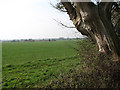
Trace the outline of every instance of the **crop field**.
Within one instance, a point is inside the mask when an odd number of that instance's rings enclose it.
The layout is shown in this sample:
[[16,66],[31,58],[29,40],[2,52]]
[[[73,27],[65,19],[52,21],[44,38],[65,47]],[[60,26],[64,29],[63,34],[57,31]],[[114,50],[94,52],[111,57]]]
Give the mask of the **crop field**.
[[2,84],[3,88],[27,88],[44,87],[48,84],[49,84],[53,81],[58,79],[58,78],[63,76],[66,72],[74,70],[74,69],[80,65],[80,62],[75,49],[73,48],[77,48],[77,45],[75,40],[60,40],[62,41],[57,41],[49,42],[45,41],[37,42],[4,42],[2,45],[2,68],[3,66],[2,75]]
[[62,41],[49,42],[47,41],[35,42],[6,42],[2,44],[2,60],[3,58],[2,62],[3,66],[7,64],[15,64],[13,65],[20,64],[18,65],[22,64],[26,63],[25,62],[37,60],[41,59],[56,58],[62,58],[76,55],[76,51],[70,46],[75,47],[76,47],[75,41],[69,40],[70,41],[64,40],[66,41],[62,40],[64,41],[60,40]]

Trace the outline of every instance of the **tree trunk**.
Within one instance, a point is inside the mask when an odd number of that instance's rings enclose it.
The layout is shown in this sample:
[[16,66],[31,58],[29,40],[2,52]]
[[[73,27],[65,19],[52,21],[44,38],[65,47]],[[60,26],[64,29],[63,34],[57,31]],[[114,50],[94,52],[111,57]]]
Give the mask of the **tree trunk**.
[[113,56],[117,58],[114,60],[119,60],[120,54],[120,40],[117,35],[115,31],[115,27],[114,29],[111,19],[111,11],[113,3],[101,3],[98,5],[97,6],[90,2],[75,2],[73,6],[70,2],[62,2],[62,3],[67,11],[69,16],[70,16],[70,18],[73,22],[73,23],[78,31],[79,31],[84,35],[88,36],[90,38],[95,42],[99,49],[99,51],[108,55],[112,55]]

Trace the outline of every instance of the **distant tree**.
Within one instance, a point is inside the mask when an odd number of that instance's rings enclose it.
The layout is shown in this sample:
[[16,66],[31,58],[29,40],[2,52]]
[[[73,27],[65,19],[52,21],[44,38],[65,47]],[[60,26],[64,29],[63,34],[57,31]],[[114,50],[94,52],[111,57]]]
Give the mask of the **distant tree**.
[[67,12],[68,16],[69,14],[70,21],[71,19],[76,29],[84,35],[85,35],[91,39],[98,47],[100,52],[105,53],[103,54],[111,55],[117,59],[115,60],[119,60],[120,56],[120,3],[118,2],[104,2],[98,3],[98,5],[93,4],[95,3],[89,2],[71,2],[67,0],[64,0],[67,2],[62,2],[62,1],[55,6],[55,8],[63,12]]

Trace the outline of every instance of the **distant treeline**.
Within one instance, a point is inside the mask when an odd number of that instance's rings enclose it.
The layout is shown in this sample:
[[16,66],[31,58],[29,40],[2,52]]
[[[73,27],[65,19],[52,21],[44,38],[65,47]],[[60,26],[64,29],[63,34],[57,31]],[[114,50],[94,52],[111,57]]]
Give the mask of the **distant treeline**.
[[85,38],[55,38],[51,39],[25,39],[13,40],[2,40],[2,42],[32,42],[43,41],[47,41],[51,42],[51,41],[64,40],[72,40],[83,39]]

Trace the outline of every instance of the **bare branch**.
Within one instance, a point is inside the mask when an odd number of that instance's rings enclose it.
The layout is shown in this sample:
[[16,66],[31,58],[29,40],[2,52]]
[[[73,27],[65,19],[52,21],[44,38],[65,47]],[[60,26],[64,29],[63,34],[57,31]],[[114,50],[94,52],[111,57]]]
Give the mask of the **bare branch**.
[[72,26],[68,26],[64,24],[60,21],[54,19],[57,23],[67,28],[76,28]]
[[62,3],[67,11],[68,15],[69,13],[70,20],[72,20],[76,18],[77,17],[77,13],[76,13],[75,9],[71,3],[72,2],[62,2]]
[[54,5],[50,2],[50,5],[54,8],[62,12],[68,12],[66,10],[59,8],[58,7]]

